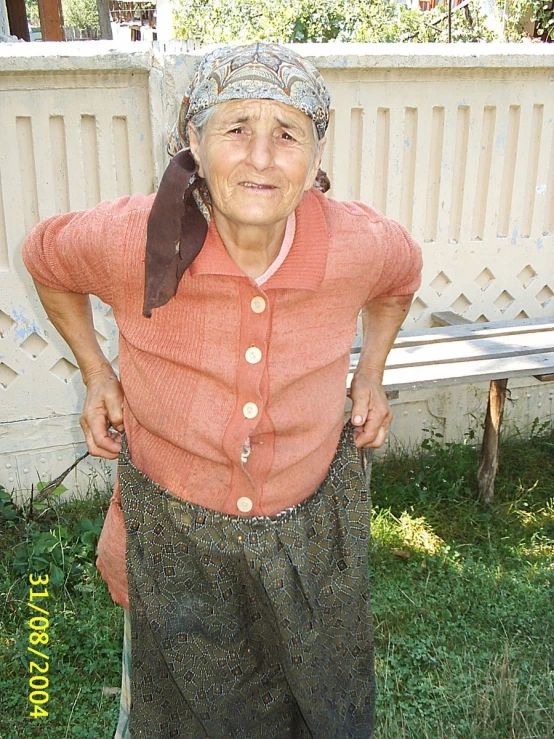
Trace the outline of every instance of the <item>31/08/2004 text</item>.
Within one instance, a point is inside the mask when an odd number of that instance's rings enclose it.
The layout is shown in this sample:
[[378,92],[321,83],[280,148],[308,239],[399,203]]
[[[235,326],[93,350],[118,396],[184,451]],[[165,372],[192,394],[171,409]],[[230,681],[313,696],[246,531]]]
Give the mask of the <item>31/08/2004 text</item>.
[[49,579],[47,574],[38,575],[30,574],[29,579],[30,586],[28,607],[34,611],[28,622],[30,630],[28,652],[43,660],[42,664],[32,661],[29,664],[30,677],[29,682],[30,691],[29,700],[33,707],[29,715],[34,719],[48,716],[48,712],[43,706],[48,703],[49,695],[46,690],[49,686],[49,680],[45,675],[49,668],[49,656],[42,651],[49,641],[47,630],[49,625],[49,611],[43,607],[47,604],[48,590],[34,590],[33,587],[48,585]]

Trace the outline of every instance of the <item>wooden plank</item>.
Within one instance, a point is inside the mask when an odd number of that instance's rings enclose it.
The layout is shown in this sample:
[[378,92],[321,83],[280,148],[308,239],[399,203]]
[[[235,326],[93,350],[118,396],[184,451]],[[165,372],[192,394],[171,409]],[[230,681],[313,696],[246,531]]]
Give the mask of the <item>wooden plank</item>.
[[534,378],[542,382],[554,382],[554,374],[548,374],[544,375],[534,375]]
[[[394,345],[387,359],[387,365],[388,369],[417,367],[433,364],[447,364],[451,362],[470,362],[479,359],[495,359],[516,357],[531,354],[554,352],[554,331],[546,334],[529,334],[521,336],[504,337],[500,340],[496,339],[479,339],[427,345],[417,345],[406,347]],[[356,366],[359,358],[359,350],[351,349],[351,366]]]
[[524,319],[516,321],[494,322],[431,328],[415,331],[401,331],[395,340],[395,347],[410,346],[440,342],[459,341],[475,338],[496,337],[524,333],[536,333],[554,331],[554,317],[542,317],[533,319]]
[[472,324],[472,321],[452,311],[440,311],[431,313],[432,320],[441,327],[445,326],[462,325]]
[[387,366],[391,368],[402,367],[420,366],[438,363],[443,364],[449,362],[466,362],[478,359],[509,358],[530,354],[554,352],[554,331],[543,333],[505,336],[426,345],[419,345],[408,347],[393,347],[387,359]]
[[433,328],[422,331],[411,331],[401,332],[398,336],[395,345],[408,345],[416,343],[427,343],[435,341],[457,341],[472,338],[495,336],[522,333],[530,333],[554,330],[554,318],[550,317],[533,319],[525,319],[515,322],[494,322]]
[[[544,354],[533,354],[520,357],[513,357],[508,363],[505,358],[495,359],[480,359],[476,361],[441,363],[407,368],[389,368],[385,369],[383,385],[386,390],[411,390],[455,384],[468,384],[506,378],[554,374],[554,351]],[[351,366],[347,379],[347,387],[349,388],[355,366]]]

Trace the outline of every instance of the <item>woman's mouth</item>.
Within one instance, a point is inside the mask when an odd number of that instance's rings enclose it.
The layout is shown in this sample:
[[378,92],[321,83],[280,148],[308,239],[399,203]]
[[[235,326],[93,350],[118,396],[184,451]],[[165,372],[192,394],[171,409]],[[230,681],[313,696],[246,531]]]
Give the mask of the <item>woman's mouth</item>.
[[249,189],[261,191],[264,190],[267,190],[265,191],[277,189],[273,185],[260,183],[255,183],[247,181],[238,183],[242,186]]

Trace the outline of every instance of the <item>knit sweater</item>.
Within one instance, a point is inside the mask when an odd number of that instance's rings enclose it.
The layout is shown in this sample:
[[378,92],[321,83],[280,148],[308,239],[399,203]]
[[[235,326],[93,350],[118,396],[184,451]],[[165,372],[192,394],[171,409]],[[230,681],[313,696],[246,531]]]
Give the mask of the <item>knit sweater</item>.
[[[154,196],[137,195],[103,203],[88,211],[55,216],[37,225],[24,243],[24,262],[35,279],[53,289],[94,294],[111,306],[120,331],[119,365],[124,395],[124,423],[133,464],[172,494],[199,505],[233,515],[271,516],[306,499],[325,477],[337,445],[344,419],[345,383],[358,313],[365,303],[378,296],[411,295],[420,285],[421,255],[419,247],[401,225],[361,203],[332,201],[313,189],[305,194],[296,211],[296,227],[293,243],[281,266],[260,286],[230,259],[212,219],[203,249],[182,278],[176,296],[147,319],[141,313],[144,284],[144,262],[147,220]],[[99,544],[98,565],[115,600],[126,606],[125,531],[117,490]]]

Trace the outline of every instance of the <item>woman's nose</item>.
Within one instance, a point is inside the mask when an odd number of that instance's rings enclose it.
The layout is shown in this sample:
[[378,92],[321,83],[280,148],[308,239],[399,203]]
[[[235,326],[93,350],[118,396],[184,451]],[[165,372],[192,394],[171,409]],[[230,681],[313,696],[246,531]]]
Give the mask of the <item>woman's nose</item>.
[[273,162],[273,142],[271,136],[257,134],[252,137],[249,143],[248,158],[249,163],[258,170],[263,170],[269,168]]

